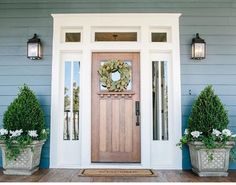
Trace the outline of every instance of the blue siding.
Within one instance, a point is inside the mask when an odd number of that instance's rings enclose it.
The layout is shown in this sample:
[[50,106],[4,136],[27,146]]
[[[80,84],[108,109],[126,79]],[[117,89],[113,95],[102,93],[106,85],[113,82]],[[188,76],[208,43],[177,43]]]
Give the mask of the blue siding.
[[[0,124],[2,124],[2,117],[4,112],[9,104],[17,94],[18,87],[26,83],[35,91],[42,105],[45,115],[48,128],[50,124],[50,100],[52,40],[53,21],[51,15],[53,13],[125,13],[153,12],[158,13],[182,13],[180,20],[181,65],[182,105],[182,125],[183,131],[186,126],[192,103],[196,96],[208,84],[213,84],[217,93],[218,93],[229,111],[230,121],[230,127],[236,132],[236,29],[236,0],[230,0],[157,0],[66,0],[39,0],[34,2],[31,0],[0,0]],[[190,46],[191,40],[197,31],[207,41],[207,59],[200,63],[195,63],[190,60]],[[35,33],[39,34],[44,46],[44,59],[39,62],[33,62],[26,59],[26,42]],[[49,142],[43,147],[41,167],[47,168],[49,165]],[[188,150],[185,148],[183,151],[183,169],[190,169],[190,164]],[[236,169],[236,165],[231,163],[230,168]],[[191,88],[192,96],[188,93]]]

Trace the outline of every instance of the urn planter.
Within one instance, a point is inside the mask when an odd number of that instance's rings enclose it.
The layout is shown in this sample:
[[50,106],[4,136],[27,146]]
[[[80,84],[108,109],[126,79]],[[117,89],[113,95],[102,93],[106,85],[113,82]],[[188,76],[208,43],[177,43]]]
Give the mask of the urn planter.
[[17,158],[12,160],[7,160],[6,157],[6,147],[4,143],[0,143],[0,144],[2,151],[3,166],[4,170],[3,172],[4,174],[13,175],[31,175],[39,169],[39,165],[40,161],[42,147],[45,142],[45,140],[41,140],[43,141],[33,141],[33,143],[25,148]]
[[188,144],[190,152],[190,155],[192,167],[193,172],[194,172],[200,176],[228,176],[228,172],[230,151],[233,147],[235,143],[235,142],[231,141],[233,142],[227,142],[225,146],[221,148],[209,149],[206,148],[202,142],[189,142]]

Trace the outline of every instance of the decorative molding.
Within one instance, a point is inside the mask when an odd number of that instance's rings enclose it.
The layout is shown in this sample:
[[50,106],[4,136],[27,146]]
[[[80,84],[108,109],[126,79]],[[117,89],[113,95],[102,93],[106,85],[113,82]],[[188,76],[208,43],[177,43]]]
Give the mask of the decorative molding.
[[[52,14],[53,20],[53,50],[52,73],[51,121],[50,160],[50,168],[61,168],[69,166],[76,166],[92,168],[100,165],[91,163],[91,61],[91,52],[140,52],[140,59],[141,107],[141,123],[146,123],[141,125],[141,163],[139,168],[165,168],[182,169],[182,154],[178,147],[174,146],[181,136],[181,108],[180,65],[179,26],[179,18],[181,14],[177,13],[170,14],[160,13],[131,13],[111,14],[108,13],[104,14]],[[80,55],[81,67],[80,116],[80,139],[77,144],[68,144],[66,149],[62,149],[62,144],[60,138],[62,134],[60,126],[62,126],[63,117],[60,113],[63,108],[61,97],[63,96],[61,89],[62,82],[61,77],[63,73],[62,66],[63,56],[69,56],[70,52],[73,59]],[[169,115],[170,137],[169,141],[152,141],[152,72],[151,63],[152,59],[163,60],[168,57],[170,75],[169,80]],[[104,29],[119,28],[138,28],[138,42],[93,42],[93,33],[99,26]],[[65,43],[61,42],[61,33],[63,28],[78,28],[81,32],[81,43]],[[167,43],[151,43],[150,36],[151,30],[161,28],[169,29],[170,39]],[[62,155],[67,151],[72,151],[70,160],[75,160],[74,164],[66,164]],[[116,168],[122,165],[116,164],[101,164],[101,167],[107,167]],[[129,168],[131,164],[123,165],[121,166]],[[104,96],[108,96],[108,94],[100,94]],[[115,95],[120,96],[117,92]],[[130,94],[125,95],[130,97]]]

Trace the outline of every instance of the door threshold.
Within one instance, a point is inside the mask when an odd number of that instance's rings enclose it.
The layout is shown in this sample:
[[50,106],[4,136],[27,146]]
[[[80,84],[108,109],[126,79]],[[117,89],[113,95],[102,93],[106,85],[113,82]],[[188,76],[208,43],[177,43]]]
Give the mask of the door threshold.
[[85,168],[105,168],[120,169],[145,169],[148,167],[144,167],[141,163],[124,163],[126,164],[122,163],[91,163],[90,165]]

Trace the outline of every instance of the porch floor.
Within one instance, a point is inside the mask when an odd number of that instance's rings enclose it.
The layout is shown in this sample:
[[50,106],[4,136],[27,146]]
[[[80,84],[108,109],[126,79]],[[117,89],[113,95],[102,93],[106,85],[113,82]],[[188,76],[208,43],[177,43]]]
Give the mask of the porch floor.
[[230,171],[228,177],[199,177],[190,171],[174,170],[156,170],[157,177],[84,177],[78,176],[79,172],[79,169],[41,169],[31,176],[15,176],[3,175],[2,170],[0,172],[0,182],[236,182],[236,170]]

